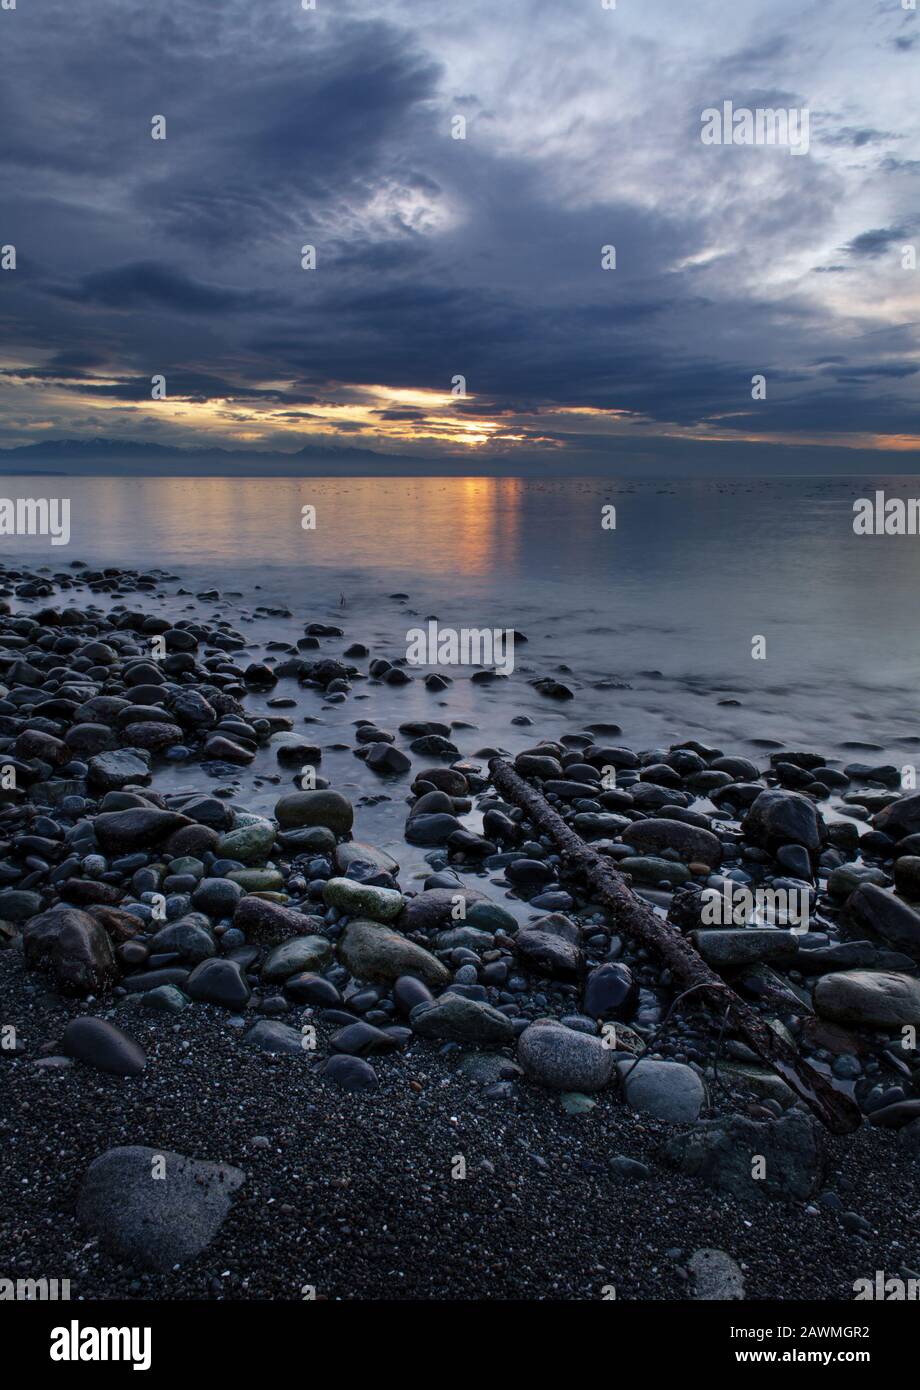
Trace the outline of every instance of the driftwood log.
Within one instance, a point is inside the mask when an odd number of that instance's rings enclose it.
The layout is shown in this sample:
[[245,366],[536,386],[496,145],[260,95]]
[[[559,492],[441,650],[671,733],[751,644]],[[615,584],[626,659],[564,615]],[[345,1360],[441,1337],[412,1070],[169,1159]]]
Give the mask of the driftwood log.
[[585,878],[595,898],[610,912],[615,926],[654,952],[684,990],[691,988],[712,1007],[726,1012],[729,1025],[814,1113],[833,1134],[850,1133],[861,1125],[861,1114],[855,1103],[800,1057],[796,1050],[755,1012],[704,962],[689,940],[656,915],[652,908],[634,893],[609,858],[591,849],[535,789],[531,788],[505,759],[493,758],[489,764],[493,785],[506,799],[521,808],[540,831],[551,837],[561,854],[565,870]]

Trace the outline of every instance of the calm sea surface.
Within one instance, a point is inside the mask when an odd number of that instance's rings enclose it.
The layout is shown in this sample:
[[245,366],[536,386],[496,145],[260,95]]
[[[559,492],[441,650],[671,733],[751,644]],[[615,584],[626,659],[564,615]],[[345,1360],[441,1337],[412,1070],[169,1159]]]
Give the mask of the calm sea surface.
[[[64,571],[73,559],[171,572],[156,606],[176,616],[220,615],[251,639],[254,660],[270,640],[296,640],[307,621],[331,621],[345,628],[346,638],[323,640],[330,656],[357,640],[389,658],[405,654],[407,628],[430,616],[451,627],[517,628],[527,636],[511,680],[476,686],[460,671],[447,695],[428,692],[419,678],[406,688],[366,687],[337,707],[285,680],[274,693],[296,696],[295,728],[306,714],[322,719],[328,741],[349,738],[355,719],[371,717],[385,728],[415,718],[470,721],[456,739],[465,756],[493,743],[515,751],[540,737],[578,731],[595,720],[621,724],[623,742],[640,749],[692,736],[736,752],[755,752],[758,738],[818,750],[838,760],[909,762],[920,731],[920,537],[856,537],[851,526],[853,501],[882,487],[890,495],[910,496],[920,485],[910,478],[644,482],[597,479],[497,479],[59,478],[0,478],[2,496],[70,496],[72,536],[69,546],[51,548],[42,538],[0,541],[1,560]],[[344,751],[323,762],[336,785],[367,792],[369,773]],[[358,829],[385,842],[401,839],[385,802],[361,812]],[[553,674],[576,690],[576,699],[561,705],[539,696],[528,681]],[[292,619],[253,619],[256,605],[289,607]],[[222,600],[202,603],[176,590],[218,590]],[[602,507],[616,506],[616,531],[601,528]],[[302,507],[316,507],[316,530],[301,528]],[[373,782],[400,806],[406,788]],[[766,661],[752,660],[753,637],[766,638]],[[534,719],[532,730],[510,725],[518,713]]]

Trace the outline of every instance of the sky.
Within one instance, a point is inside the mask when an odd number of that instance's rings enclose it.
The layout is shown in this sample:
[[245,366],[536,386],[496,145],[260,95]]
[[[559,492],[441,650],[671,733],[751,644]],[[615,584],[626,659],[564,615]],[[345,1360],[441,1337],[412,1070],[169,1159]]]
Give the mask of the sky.
[[[920,136],[920,15],[899,0],[575,0],[314,0],[185,0],[19,0],[0,14],[0,266],[15,246],[15,268],[0,270],[0,447],[99,438],[247,452],[357,447],[451,471],[822,473],[920,471],[920,268]],[[808,113],[808,147],[703,143],[704,112],[736,108]],[[304,268],[304,246],[315,247],[315,268]]]

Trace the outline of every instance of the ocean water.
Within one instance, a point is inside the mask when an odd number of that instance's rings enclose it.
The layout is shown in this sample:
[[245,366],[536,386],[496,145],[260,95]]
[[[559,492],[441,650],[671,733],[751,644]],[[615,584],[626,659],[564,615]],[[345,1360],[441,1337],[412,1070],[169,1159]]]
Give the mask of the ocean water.
[[[516,628],[529,639],[516,647],[514,675],[486,686],[470,683],[468,670],[456,670],[448,693],[429,693],[420,677],[401,689],[359,683],[347,703],[335,706],[285,680],[272,692],[296,697],[295,729],[315,718],[320,742],[353,741],[353,722],[364,717],[393,730],[408,719],[462,720],[476,727],[458,730],[455,741],[466,757],[489,745],[516,751],[540,737],[555,737],[601,721],[621,725],[621,741],[638,750],[690,737],[766,760],[766,743],[813,749],[838,762],[920,762],[920,537],[863,537],[853,532],[853,501],[883,488],[888,495],[912,496],[919,485],[911,478],[643,481],[589,478],[530,480],[511,478],[3,478],[1,495],[71,498],[71,541],[53,548],[41,537],[2,540],[1,561],[64,572],[72,560],[170,572],[155,606],[177,617],[201,614],[229,619],[252,643],[249,659],[260,659],[269,640],[296,640],[310,620],[338,623],[346,636],[321,643],[330,656],[358,640],[389,659],[406,654],[406,632],[432,615],[447,628]],[[408,780],[380,783],[347,751],[328,753],[323,768],[337,786],[364,798],[357,832],[407,851],[400,832]],[[563,680],[576,694],[564,705],[544,698],[530,682],[547,674]],[[253,618],[256,605],[289,607],[292,618]],[[249,803],[267,809],[278,789],[267,783]],[[316,530],[302,529],[302,508],[316,508]],[[616,507],[616,530],[602,528],[602,508]],[[191,767],[170,771],[171,780],[202,779]],[[754,638],[765,639],[766,660],[751,657]],[[202,602],[191,596],[213,588],[221,600]],[[266,753],[254,773],[277,773]],[[510,724],[521,713],[534,721],[530,729]],[[246,702],[257,710],[268,697],[259,695]]]

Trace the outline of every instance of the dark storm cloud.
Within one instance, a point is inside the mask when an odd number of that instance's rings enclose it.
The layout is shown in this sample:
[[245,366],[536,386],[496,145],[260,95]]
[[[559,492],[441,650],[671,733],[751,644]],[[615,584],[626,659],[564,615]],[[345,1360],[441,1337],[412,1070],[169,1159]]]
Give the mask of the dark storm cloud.
[[[517,37],[542,38],[543,61],[515,66],[498,11],[476,0],[461,44],[448,42],[451,18],[408,0],[309,13],[287,0],[156,7],[116,0],[103,13],[54,0],[6,15],[0,64],[0,176],[8,190],[0,242],[16,242],[20,267],[2,283],[0,322],[7,347],[4,382],[30,392],[23,404],[41,416],[41,387],[54,388],[61,433],[87,419],[88,403],[149,400],[151,375],[165,374],[170,399],[275,407],[274,422],[309,418],[296,407],[334,403],[349,391],[373,386],[447,392],[459,372],[472,395],[454,408],[458,420],[548,414],[545,435],[567,448],[601,446],[551,417],[563,409],[627,412],[646,428],[711,424],[728,433],[916,431],[915,343],[881,320],[869,347],[859,341],[866,316],[820,294],[875,296],[867,280],[910,234],[904,208],[870,206],[861,232],[836,220],[856,177],[842,161],[903,138],[889,112],[855,100],[851,71],[839,79],[840,101],[814,114],[825,134],[821,160],[791,158],[787,151],[703,149],[699,139],[699,111],[722,101],[775,108],[808,103],[808,66],[823,49],[819,30],[804,57],[766,5],[760,23],[733,27],[731,40],[692,56],[686,43],[720,27],[711,4],[635,35],[594,18],[580,36],[551,5],[523,0]],[[398,405],[375,412],[382,424],[423,422],[429,412]],[[813,367],[822,350],[846,341],[851,350],[832,370]],[[639,94],[616,91],[646,61],[653,67]],[[469,139],[451,141],[448,122],[457,110],[469,116]],[[751,402],[751,376],[768,376],[768,401]],[[601,270],[601,247],[616,244],[617,271]],[[150,139],[153,115],[166,115],[167,140]],[[317,270],[301,269],[303,245],[316,246]],[[349,434],[360,427],[344,417],[330,428]],[[910,170],[889,151],[884,164]]]

